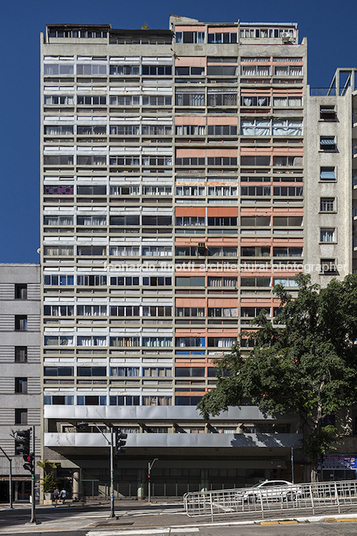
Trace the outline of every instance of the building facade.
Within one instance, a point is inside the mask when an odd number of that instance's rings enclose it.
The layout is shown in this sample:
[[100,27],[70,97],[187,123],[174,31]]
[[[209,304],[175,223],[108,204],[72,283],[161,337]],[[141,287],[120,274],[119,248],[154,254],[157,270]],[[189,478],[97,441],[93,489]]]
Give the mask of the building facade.
[[[272,287],[279,282],[296,293],[294,277],[307,262],[347,264],[340,277],[350,272],[348,207],[350,164],[340,164],[346,182],[337,205],[347,218],[338,244],[328,238],[337,204],[330,203],[336,195],[332,182],[313,185],[314,194],[306,201],[306,177],[333,168],[329,152],[306,167],[307,115],[320,113],[320,104],[309,101],[306,73],[306,39],[299,42],[297,24],[207,23],[183,17],[170,16],[170,30],[116,30],[109,26],[49,25],[41,39],[41,165],[42,321],[43,457],[59,461],[58,475],[75,496],[108,494],[108,447],[104,435],[112,424],[128,433],[127,452],[118,461],[115,492],[142,498],[146,493],[146,464],[156,457],[153,495],[177,495],[197,489],[243,486],[263,478],[291,478],[291,447],[297,447],[301,438],[296,418],[266,419],[253,407],[233,408],[205,425],[195,407],[202,396],[215,385],[214,360],[222,356],[263,308],[273,318],[278,304],[272,295]],[[311,137],[320,136],[322,151],[333,146],[329,140],[338,134],[344,151],[350,144],[342,130],[350,108],[338,100],[340,123],[316,122]],[[304,467],[298,458],[295,473],[301,481],[304,477]],[[311,213],[311,234],[306,234],[306,205]],[[318,210],[319,197],[324,198],[324,210]],[[320,229],[318,249],[315,229]],[[330,102],[327,96],[321,106]]]
[[40,410],[41,406],[40,385],[41,370],[40,361],[40,266],[36,264],[0,264],[0,425],[0,444],[2,448],[0,452],[0,502],[9,501],[9,462],[5,454],[12,459],[12,478],[13,500],[25,500],[29,498],[31,485],[31,474],[23,468],[23,456],[16,452],[13,432],[17,430],[26,430],[33,426],[37,427],[36,432],[36,453],[40,454]]

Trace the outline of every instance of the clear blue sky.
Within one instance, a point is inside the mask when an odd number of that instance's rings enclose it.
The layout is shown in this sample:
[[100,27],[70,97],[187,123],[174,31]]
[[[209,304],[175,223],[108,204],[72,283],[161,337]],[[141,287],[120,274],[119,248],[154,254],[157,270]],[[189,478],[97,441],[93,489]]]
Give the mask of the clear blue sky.
[[0,18],[2,25],[0,34],[1,66],[0,76],[1,174],[0,218],[1,237],[0,262],[38,262],[39,232],[39,33],[45,30],[45,24],[66,23],[111,24],[113,28],[139,28],[146,22],[151,29],[157,28],[168,29],[169,14],[183,15],[207,22],[230,22],[240,20],[246,22],[298,22],[301,41],[305,35],[308,40],[308,83],[315,88],[328,86],[337,67],[357,67],[357,55],[356,38],[357,0],[293,0],[258,0],[242,2],[223,2],[208,0],[134,0],[130,2],[109,0],[2,0],[0,8]]

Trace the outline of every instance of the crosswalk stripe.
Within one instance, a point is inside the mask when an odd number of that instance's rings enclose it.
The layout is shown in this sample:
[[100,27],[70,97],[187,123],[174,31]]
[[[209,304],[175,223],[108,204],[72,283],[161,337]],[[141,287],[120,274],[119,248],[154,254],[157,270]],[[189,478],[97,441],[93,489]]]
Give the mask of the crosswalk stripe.
[[175,528],[167,528],[145,529],[137,530],[133,529],[129,530],[103,531],[91,531],[87,532],[86,536],[143,536],[155,535],[162,536],[178,533],[182,533],[186,534],[191,533],[195,533],[199,532],[199,529],[195,527],[183,527],[181,528],[177,527]]

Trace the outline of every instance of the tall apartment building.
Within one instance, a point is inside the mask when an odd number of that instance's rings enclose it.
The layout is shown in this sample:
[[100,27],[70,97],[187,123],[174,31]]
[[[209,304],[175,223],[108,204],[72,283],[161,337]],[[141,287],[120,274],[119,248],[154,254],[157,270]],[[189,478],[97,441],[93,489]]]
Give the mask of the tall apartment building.
[[[232,408],[205,426],[195,405],[216,382],[213,360],[222,356],[263,307],[273,316],[278,305],[272,296],[272,286],[279,282],[294,292],[294,276],[301,270],[304,259],[304,162],[307,89],[306,76],[306,41],[299,42],[297,24],[207,23],[183,17],[170,16],[170,30],[117,30],[108,25],[49,25],[41,39],[41,124],[43,359],[43,457],[60,461],[59,474],[76,495],[108,492],[108,447],[98,428],[106,433],[112,423],[128,433],[127,453],[119,458],[115,488],[125,495],[142,497],[146,490],[146,463],[156,457],[153,494],[179,495],[189,490],[246,485],[265,477],[290,478],[290,449],[299,445],[298,423],[290,416],[266,420],[255,407]],[[303,468],[297,459],[296,478],[302,478]],[[86,421],[88,429],[80,432],[78,422]]]
[[27,430],[33,425],[37,426],[36,433],[36,453],[40,454],[40,375],[40,266],[36,264],[0,264],[0,447],[0,501],[9,501],[9,476],[10,468],[8,458],[12,459],[12,487],[14,500],[24,500],[29,498],[31,486],[31,476],[29,472],[23,469],[23,456],[16,451],[12,432],[18,430]]

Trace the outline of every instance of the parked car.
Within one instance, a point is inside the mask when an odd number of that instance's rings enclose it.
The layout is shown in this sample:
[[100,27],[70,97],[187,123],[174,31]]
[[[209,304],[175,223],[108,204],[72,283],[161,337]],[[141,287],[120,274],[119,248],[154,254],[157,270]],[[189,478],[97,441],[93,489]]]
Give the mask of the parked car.
[[288,501],[292,501],[302,496],[302,489],[300,486],[284,480],[265,480],[265,481],[257,484],[245,491],[242,491],[237,494],[237,497],[245,502],[257,502],[261,497],[263,501],[279,501],[283,500]]

